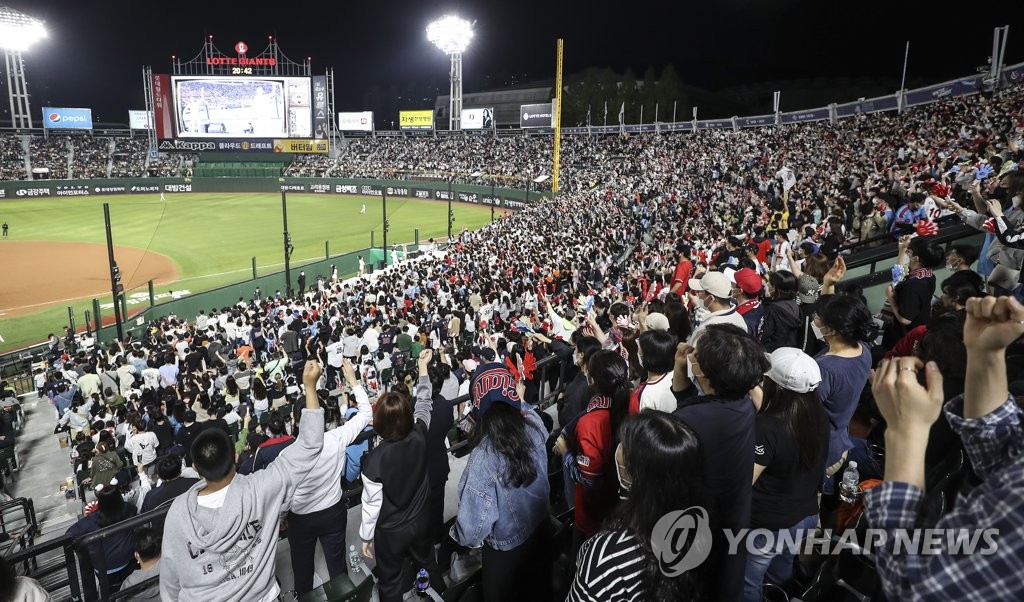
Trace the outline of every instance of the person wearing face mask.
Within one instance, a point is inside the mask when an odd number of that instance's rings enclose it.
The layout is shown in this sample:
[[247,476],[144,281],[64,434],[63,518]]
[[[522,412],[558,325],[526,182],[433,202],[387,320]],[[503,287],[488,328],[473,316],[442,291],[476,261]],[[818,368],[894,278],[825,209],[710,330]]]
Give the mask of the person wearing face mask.
[[[709,505],[701,441],[692,428],[671,414],[646,410],[624,422],[620,442],[614,453],[617,481],[627,495],[598,534],[583,544],[577,558],[577,570],[567,599],[574,602],[599,600],[615,602],[646,600],[658,602],[704,599],[712,583],[707,562],[678,576],[668,578],[660,569],[659,560],[652,534],[658,521],[666,514],[694,507],[705,508]],[[715,518],[711,516],[711,523],[703,523],[703,529],[712,530]],[[685,548],[677,551],[682,555],[690,551]]]
[[562,457],[563,468],[575,482],[574,505],[575,526],[574,549],[598,530],[617,502],[617,490],[615,482],[609,478],[613,454],[620,426],[628,411],[629,393],[628,367],[624,359],[613,351],[602,350],[593,354],[587,364],[588,379],[595,394],[589,401],[584,411],[576,422],[571,441],[565,433],[557,438],[554,451]]
[[797,347],[801,319],[800,306],[797,301],[798,283],[797,277],[789,271],[781,270],[770,274],[768,280],[768,290],[769,302],[765,304],[765,312],[759,331],[759,339],[769,353],[780,347]]
[[828,456],[822,491],[826,496],[833,493],[835,475],[845,462],[848,451],[852,446],[848,432],[849,424],[868,378],[872,362],[871,351],[864,342],[874,339],[876,333],[870,312],[861,300],[847,295],[827,295],[820,298],[817,312],[813,318],[812,329],[818,339],[824,341],[826,348],[815,357],[821,372],[821,383],[817,389],[830,424]]
[[[915,238],[901,237],[899,245],[899,253],[894,271],[899,267],[903,269],[903,275],[896,284],[887,288],[887,296],[893,319],[886,327],[883,340],[883,347],[890,348],[894,345],[909,331],[927,322],[930,315],[931,302],[936,286],[936,282],[933,270],[943,263],[943,253],[934,236],[920,236]],[[904,256],[910,261],[903,267]]]
[[652,409],[668,412],[674,411],[677,406],[675,397],[671,390],[672,373],[677,342],[674,336],[666,331],[652,330],[642,333],[638,339],[638,360],[642,369],[647,372],[647,376],[631,394],[629,411],[629,415],[636,415],[644,409]]
[[[990,234],[994,229],[996,236],[982,252],[985,258],[994,265],[987,278],[994,294],[1000,295],[1005,294],[1014,288],[1020,277],[1021,266],[1024,261],[1024,248],[1014,244],[1005,242],[1005,232],[1009,229],[1018,232],[1024,229],[1024,208],[1021,203],[1024,198],[1024,172],[1012,171],[999,180],[999,184],[990,195],[995,199],[985,202],[980,186],[976,186],[971,190],[977,211],[964,208],[952,201],[944,201],[943,206],[954,210],[964,223]],[[1009,207],[1004,209],[1004,202],[1007,197],[1011,200]],[[979,264],[978,272],[986,275]],[[992,229],[987,226],[991,220]]]
[[[741,529],[749,527],[751,512],[751,488],[754,460],[755,409],[749,394],[759,384],[770,367],[761,344],[746,334],[746,330],[730,324],[712,324],[691,344],[679,344],[676,352],[672,388],[677,400],[677,408],[673,414],[681,419],[695,431],[702,441],[715,443],[705,448],[704,461],[712,501],[711,514],[719,518],[722,528]],[[720,585],[713,598],[717,600],[737,600],[741,596],[745,563],[745,547],[741,546],[735,555],[728,555],[729,546],[721,530],[715,530],[715,541],[712,547],[712,579]]]
[[576,375],[566,386],[562,399],[558,402],[559,424],[564,426],[570,424],[583,410],[586,403],[593,395],[586,373],[587,362],[592,354],[601,349],[601,343],[594,337],[582,335],[577,338],[573,358],[574,363],[579,369]]
[[952,272],[965,271],[970,271],[972,264],[979,258],[980,248],[975,246],[962,244],[952,246],[946,256],[946,269]]
[[[762,385],[758,413],[756,417],[751,528],[774,532],[773,542],[785,533],[798,541],[816,526],[818,513],[817,492],[825,466],[828,444],[828,429],[827,420],[816,390],[821,381],[820,369],[812,358],[796,348],[783,347],[774,351],[769,358],[771,366]],[[793,554],[766,546],[765,534],[752,534],[745,573],[744,600],[748,602],[761,602],[763,582],[783,585],[792,575]]]
[[689,296],[696,309],[695,315],[699,322],[688,340],[693,341],[708,326],[714,324],[732,324],[747,331],[746,321],[733,304],[732,296],[732,287],[726,275],[721,272],[708,272],[698,279],[694,278],[689,280],[690,291]]

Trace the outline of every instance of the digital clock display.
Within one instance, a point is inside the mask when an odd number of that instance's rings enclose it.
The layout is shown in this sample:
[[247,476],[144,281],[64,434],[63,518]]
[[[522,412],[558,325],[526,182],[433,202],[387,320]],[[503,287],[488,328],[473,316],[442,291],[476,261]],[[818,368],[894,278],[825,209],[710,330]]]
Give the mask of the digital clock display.
[[254,70],[250,67],[234,67],[230,70],[232,75],[252,75]]

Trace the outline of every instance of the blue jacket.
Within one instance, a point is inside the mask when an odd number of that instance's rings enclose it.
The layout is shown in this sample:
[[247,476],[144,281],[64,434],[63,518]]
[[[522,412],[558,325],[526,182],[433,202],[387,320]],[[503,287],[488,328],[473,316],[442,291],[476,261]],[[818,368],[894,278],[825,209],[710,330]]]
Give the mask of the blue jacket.
[[527,540],[548,515],[549,501],[549,483],[547,477],[547,453],[545,447],[547,432],[539,415],[534,410],[526,413],[527,431],[532,447],[530,454],[538,475],[532,483],[515,489],[505,482],[502,477],[508,473],[503,457],[485,440],[471,452],[459,485],[460,499],[458,513],[452,535],[463,546],[478,548],[485,543],[496,550],[507,551],[516,548]]

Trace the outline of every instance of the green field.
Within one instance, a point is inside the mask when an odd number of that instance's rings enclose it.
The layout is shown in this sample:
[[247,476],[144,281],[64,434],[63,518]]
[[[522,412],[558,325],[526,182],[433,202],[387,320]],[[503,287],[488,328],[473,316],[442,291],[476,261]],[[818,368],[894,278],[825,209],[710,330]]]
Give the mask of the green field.
[[[162,203],[157,195],[0,200],[0,220],[11,224],[9,240],[31,240],[105,243],[102,202],[110,202],[114,244],[141,248],[167,256],[176,266],[180,279],[173,286],[161,285],[160,289],[187,288],[194,293],[250,278],[252,257],[256,258],[259,275],[283,270],[281,197],[277,194],[224,193],[220,194],[173,194]],[[288,194],[288,224],[294,246],[293,265],[324,259],[326,240],[332,256],[369,247],[372,230],[378,247],[382,239],[382,199],[376,197]],[[390,224],[389,243],[414,242],[414,230],[418,228],[421,241],[447,235],[447,203],[398,198],[389,198],[387,205]],[[59,332],[67,322],[67,302],[26,315],[0,318],[1,352],[43,341],[48,332]],[[491,220],[490,208],[454,202],[455,230],[480,228]],[[85,310],[90,308],[91,298],[72,303],[80,326]],[[38,266],[42,270],[51,271],[60,278],[59,266]],[[131,266],[121,266],[124,274],[129,275]],[[361,204],[366,203],[366,215],[360,215]],[[100,302],[110,303],[110,296]]]

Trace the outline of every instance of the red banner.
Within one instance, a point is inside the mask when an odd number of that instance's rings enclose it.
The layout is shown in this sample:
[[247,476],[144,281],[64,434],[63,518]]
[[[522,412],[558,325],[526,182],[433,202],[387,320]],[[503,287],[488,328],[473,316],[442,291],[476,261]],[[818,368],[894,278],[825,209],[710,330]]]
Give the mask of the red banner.
[[171,84],[169,75],[163,74],[152,74],[152,80],[154,103],[154,118],[157,139],[169,139],[174,137],[172,114],[173,106],[171,100]]

